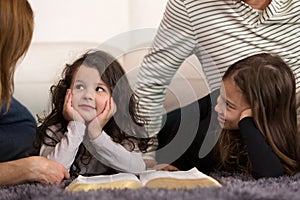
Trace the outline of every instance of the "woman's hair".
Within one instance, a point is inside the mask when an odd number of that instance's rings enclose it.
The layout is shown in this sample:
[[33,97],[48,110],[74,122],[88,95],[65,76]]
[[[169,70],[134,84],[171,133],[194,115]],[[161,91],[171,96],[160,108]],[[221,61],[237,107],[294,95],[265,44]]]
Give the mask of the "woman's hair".
[[7,105],[6,109],[8,109],[11,100],[11,96],[13,92],[14,88],[14,74],[16,65],[21,56],[25,54],[29,47],[31,42],[33,31],[34,25],[33,12],[29,3],[25,0],[0,0],[0,99],[0,108],[3,104],[4,99],[7,101]]
[[[257,127],[263,135],[267,143],[270,145],[274,152],[280,159],[286,174],[295,174],[299,169],[300,156],[299,151],[299,137],[297,132],[296,103],[295,90],[296,92],[295,79],[294,74],[286,63],[279,56],[263,53],[257,54],[241,60],[230,66],[223,76],[223,80],[228,79],[232,79],[242,92],[252,110],[253,117]],[[223,130],[219,138],[217,148],[221,157],[221,166],[228,170],[239,170],[251,173],[252,169],[247,152],[238,131]]]
[[[117,60],[107,53],[97,50],[99,51],[89,51],[83,55],[72,64],[71,65],[67,64],[62,74],[62,78],[57,85],[53,85],[50,90],[52,103],[52,110],[50,114],[44,118],[38,118],[40,125],[37,129],[37,137],[35,143],[35,147],[38,152],[42,144],[50,146],[54,146],[59,142],[58,138],[49,136],[46,131],[51,131],[50,127],[53,125],[60,125],[60,129],[56,131],[66,132],[67,130],[68,121],[63,116],[64,98],[68,89],[71,87],[72,80],[74,75],[81,65],[97,69],[101,78],[108,86],[115,102],[117,106],[117,110],[113,117],[106,124],[103,129],[115,142],[123,144],[130,144],[131,150],[136,149],[134,142],[138,141],[138,148],[144,153],[148,147],[149,143],[149,138],[139,138],[132,136],[132,133],[137,134],[145,134],[142,122],[146,120],[144,120],[137,118],[137,98],[133,96],[134,94],[130,86],[123,69]],[[86,156],[87,151],[81,143],[80,149],[76,157],[76,160],[81,159],[81,161],[90,159],[91,155]],[[80,171],[75,161],[75,169],[74,173],[78,173]],[[82,163],[89,164],[86,161]]]

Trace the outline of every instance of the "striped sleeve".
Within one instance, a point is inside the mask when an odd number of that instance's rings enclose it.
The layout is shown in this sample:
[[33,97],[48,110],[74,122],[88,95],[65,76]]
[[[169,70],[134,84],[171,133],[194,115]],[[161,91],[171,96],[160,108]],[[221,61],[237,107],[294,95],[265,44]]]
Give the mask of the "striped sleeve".
[[136,88],[136,93],[140,98],[139,109],[141,117],[148,117],[148,131],[151,136],[160,130],[163,106],[166,89],[177,70],[184,60],[194,53],[199,60],[207,82],[211,91],[219,89],[221,82],[221,77],[230,65],[239,60],[258,53],[267,53],[276,54],[283,58],[291,68],[296,78],[296,91],[300,91],[300,1],[290,0],[273,0],[265,10],[257,11],[243,1],[233,0],[169,0],[158,33],[148,54],[144,59],[138,77]]
[[164,15],[164,17],[161,23],[151,49],[144,59],[138,75],[138,79],[135,88],[136,93],[139,98],[139,104],[138,108],[140,116],[147,119],[147,131],[151,137],[160,130],[163,110],[163,104],[165,97],[166,89],[179,67],[188,56],[192,55],[195,45],[195,41],[188,14],[186,8],[181,0],[172,0],[168,2]]

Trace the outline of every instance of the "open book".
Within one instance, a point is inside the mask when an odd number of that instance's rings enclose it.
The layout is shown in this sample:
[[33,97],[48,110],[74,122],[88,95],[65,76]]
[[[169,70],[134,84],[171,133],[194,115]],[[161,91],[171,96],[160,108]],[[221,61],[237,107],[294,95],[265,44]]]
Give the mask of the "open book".
[[221,187],[221,184],[216,180],[209,176],[204,174],[196,169],[198,168],[192,168],[191,170],[185,171],[158,171],[152,170],[144,172],[138,175],[127,173],[120,173],[112,175],[103,175],[87,177],[80,175],[69,184],[66,188],[66,190],[73,191],[84,191],[100,189],[120,189],[127,188],[134,189],[142,187],[162,188],[173,189],[184,188],[188,189],[196,187],[208,187],[212,186]]

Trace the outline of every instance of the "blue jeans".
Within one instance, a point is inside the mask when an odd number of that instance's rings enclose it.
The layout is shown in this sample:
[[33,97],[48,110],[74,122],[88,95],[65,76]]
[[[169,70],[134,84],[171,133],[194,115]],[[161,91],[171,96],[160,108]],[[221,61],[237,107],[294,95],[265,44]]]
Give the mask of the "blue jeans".
[[15,99],[13,97],[8,111],[6,112],[6,104],[5,101],[1,109],[0,116],[0,162],[14,160],[28,156],[33,153],[33,143],[36,131],[36,121],[27,108]]

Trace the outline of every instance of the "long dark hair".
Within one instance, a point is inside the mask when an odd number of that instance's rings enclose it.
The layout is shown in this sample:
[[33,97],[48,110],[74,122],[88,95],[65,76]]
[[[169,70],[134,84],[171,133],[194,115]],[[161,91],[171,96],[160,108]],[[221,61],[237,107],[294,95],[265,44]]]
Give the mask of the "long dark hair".
[[[254,120],[258,128],[282,163],[286,174],[295,174],[300,168],[299,134],[297,131],[296,94],[295,77],[289,66],[278,56],[264,53],[254,55],[239,61],[232,65],[224,74],[223,79],[232,79],[242,92],[251,108]],[[238,131],[223,130],[218,141],[217,148],[221,157],[221,166],[230,170],[239,170],[251,173],[252,167],[244,144]]]
[[[37,137],[35,143],[35,147],[38,152],[42,144],[50,146],[54,146],[59,142],[58,138],[49,136],[46,131],[53,131],[48,127],[60,125],[59,132],[66,132],[67,130],[68,121],[63,116],[64,98],[68,88],[69,90],[74,75],[81,65],[97,69],[102,79],[108,86],[115,102],[117,106],[117,110],[113,117],[106,124],[103,129],[112,139],[116,143],[129,143],[132,151],[136,148],[134,142],[137,142],[138,148],[145,153],[150,143],[150,138],[139,138],[132,135],[133,133],[137,135],[147,135],[144,131],[143,124],[144,120],[137,117],[137,98],[135,97],[133,92],[126,77],[125,72],[117,60],[112,56],[105,52],[98,50],[91,50],[83,55],[72,64],[67,64],[62,74],[62,79],[55,85],[51,86],[51,113],[44,118],[38,117],[38,120],[40,124],[37,129]],[[77,154],[70,172],[76,175],[80,170],[76,161],[81,160],[90,160],[91,156],[85,148],[82,143]],[[89,164],[89,161],[81,163]]]

